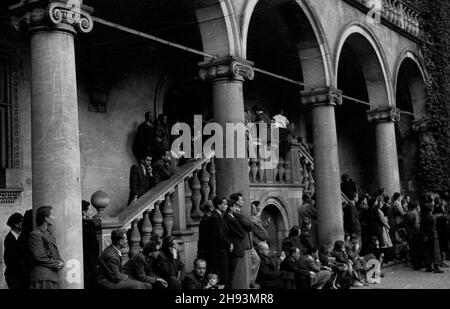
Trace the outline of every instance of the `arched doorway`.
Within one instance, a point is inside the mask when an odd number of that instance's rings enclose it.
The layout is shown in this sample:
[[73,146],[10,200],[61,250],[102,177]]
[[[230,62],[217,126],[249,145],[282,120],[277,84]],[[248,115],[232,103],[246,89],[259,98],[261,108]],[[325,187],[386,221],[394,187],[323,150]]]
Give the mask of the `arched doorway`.
[[[377,175],[377,163],[374,125],[368,122],[367,115],[370,106],[355,102],[344,98],[342,106],[336,107],[336,119],[338,140],[340,167],[341,174],[348,174],[359,186],[362,192],[373,192],[378,188]],[[384,106],[389,105],[389,98],[385,75],[382,62],[368,34],[361,28],[355,26],[351,33],[346,37],[339,54],[337,72],[337,86],[346,95],[370,103],[374,106]]]
[[268,242],[271,249],[278,252],[282,249],[281,244],[285,236],[285,232],[284,221],[281,213],[279,209],[273,204],[269,204],[261,211],[261,219],[265,227],[269,237]]
[[397,148],[399,160],[399,167],[402,192],[415,196],[419,195],[417,180],[418,168],[419,138],[418,133],[412,130],[414,120],[417,120],[426,115],[425,106],[425,87],[424,77],[417,62],[413,56],[407,53],[407,57],[402,60],[398,72],[396,83],[396,97],[397,107],[404,111],[412,114],[403,113],[400,121],[396,127]]
[[[246,46],[247,58],[255,63],[257,67],[283,76],[321,87],[325,87],[329,78],[329,71],[328,66],[330,61],[323,55],[328,53],[323,50],[328,48],[326,44],[319,36],[321,32],[318,28],[313,11],[303,2],[288,0],[259,0],[253,10],[248,27]],[[296,134],[303,137],[310,143],[312,143],[310,115],[301,103],[300,92],[303,88],[272,77],[257,73],[253,81],[245,83],[244,87],[245,107],[250,109],[253,105],[258,104],[264,107],[269,116],[275,115],[279,106],[283,108],[285,116],[296,125]]]

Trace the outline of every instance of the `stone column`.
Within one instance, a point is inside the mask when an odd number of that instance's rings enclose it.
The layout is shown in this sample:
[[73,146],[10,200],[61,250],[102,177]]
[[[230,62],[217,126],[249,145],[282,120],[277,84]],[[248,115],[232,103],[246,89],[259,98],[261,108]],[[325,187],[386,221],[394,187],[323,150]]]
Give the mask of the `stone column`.
[[394,107],[386,106],[372,109],[367,112],[368,120],[371,122],[375,123],[377,156],[378,177],[379,181],[379,187],[385,189],[387,194],[391,195],[396,192],[401,192],[399,172],[397,148],[395,130],[395,122],[400,121],[400,110]]
[[316,204],[318,216],[318,233],[320,245],[327,244],[333,245],[336,240],[343,240],[344,236],[343,223],[343,217],[341,201],[340,177],[338,151],[336,127],[334,106],[342,104],[341,90],[332,88],[321,89],[302,91],[302,103],[311,108],[313,132],[314,152],[315,168],[314,172],[316,188]]
[[[223,158],[217,158],[215,161],[216,175],[216,188],[217,196],[223,196],[228,198],[232,193],[241,192],[245,202],[244,212],[250,215],[249,163],[245,153],[243,158],[225,158],[228,147],[229,148],[235,149],[237,155],[237,147],[240,139],[235,137],[234,143],[226,139],[226,124],[236,124],[244,126],[244,112],[243,81],[246,79],[252,80],[254,76],[254,72],[252,68],[252,63],[244,60],[228,57],[210,62],[206,62],[200,63],[200,70],[199,74],[201,79],[206,81],[210,81],[212,85],[213,95],[213,103],[214,121],[222,126],[224,139],[223,146]],[[250,268],[249,259],[245,259],[245,262],[238,264],[232,279],[232,288],[237,289],[244,289],[249,288],[250,282]],[[241,142],[240,147],[245,146]]]
[[[228,198],[232,193],[239,192],[243,194],[245,201],[249,204],[249,163],[247,158],[225,158],[227,148],[232,148],[237,149],[239,139],[235,137],[234,143],[226,142],[226,124],[240,124],[244,125],[244,112],[243,81],[246,79],[253,79],[254,73],[250,62],[243,60],[230,57],[213,61],[200,63],[200,79],[211,82],[213,93],[213,105],[214,121],[222,126],[224,139],[223,150],[223,158],[216,158],[216,190],[218,196],[224,196]],[[249,205],[246,212],[250,213]]]
[[92,28],[93,24],[91,17],[84,10],[92,10],[78,1],[22,1],[20,4],[10,7],[12,15],[11,21],[17,30],[29,32],[31,39],[31,64],[32,78],[31,82],[32,98],[32,178],[33,210],[45,205],[52,205],[56,223],[53,229],[61,256],[65,262],[65,267],[60,273],[60,288],[83,289],[83,254],[81,204],[80,159],[77,90],[75,60],[74,35],[78,32],[88,33]]

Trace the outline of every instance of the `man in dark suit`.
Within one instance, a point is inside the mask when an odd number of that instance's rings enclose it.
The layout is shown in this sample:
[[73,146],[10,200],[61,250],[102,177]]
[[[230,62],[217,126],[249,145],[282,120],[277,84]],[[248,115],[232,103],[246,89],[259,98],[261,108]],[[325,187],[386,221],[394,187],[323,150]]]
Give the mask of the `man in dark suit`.
[[241,243],[245,236],[245,231],[235,216],[235,213],[238,213],[238,205],[232,200],[228,200],[228,206],[227,211],[224,215],[224,219],[227,225],[227,234],[228,238],[233,245],[233,251],[231,252],[229,257],[230,261],[230,269],[231,289],[239,289],[248,288],[248,286],[245,286],[246,282],[240,276],[239,272],[241,269],[236,267],[238,264],[242,265],[242,263],[245,263],[244,251]]
[[288,251],[288,255],[284,261],[280,264],[280,270],[288,272],[292,272],[294,274],[295,286],[296,289],[310,289],[311,274],[306,270],[300,268],[299,261],[301,254],[299,248],[295,247],[291,247]]
[[361,244],[361,227],[359,219],[359,213],[356,207],[356,203],[358,200],[358,195],[356,192],[352,192],[348,197],[350,200],[348,204],[346,204],[343,210],[344,214],[344,228],[345,232],[353,237],[357,236],[356,237]]
[[154,117],[152,111],[145,112],[145,121],[138,126],[137,132],[134,139],[133,146],[133,151],[137,159],[141,158],[144,154],[151,153],[155,150],[155,130]]
[[157,160],[154,162],[153,167],[153,173],[156,184],[164,180],[169,179],[176,173],[174,165],[170,151],[167,150],[157,151]]
[[25,284],[25,274],[24,270],[25,268],[24,251],[18,239],[22,229],[23,217],[20,213],[15,213],[9,217],[7,224],[11,229],[5,238],[4,243],[4,261],[6,266],[5,275],[5,279],[9,289],[24,289],[29,288],[23,284]]
[[99,244],[97,239],[96,230],[96,226],[94,222],[90,218],[88,214],[90,204],[88,201],[82,200],[83,232],[83,263],[84,277],[85,289],[95,289],[97,284],[97,272],[99,252]]
[[112,244],[105,249],[102,253],[99,260],[99,286],[109,289],[143,289],[147,287],[141,282],[129,278],[127,275],[122,272],[122,256],[121,249],[127,244],[127,237],[125,231],[120,229],[112,231],[111,236]]
[[261,287],[263,289],[270,289],[274,290],[283,289],[283,280],[285,277],[286,273],[280,270],[280,264],[284,259],[283,255],[279,258],[270,254],[270,250],[268,244],[265,242],[260,242],[258,245],[258,253],[261,260],[260,267],[257,278],[257,282]]
[[59,276],[58,273],[64,266],[64,262],[61,258],[56,244],[56,240],[49,229],[50,226],[53,225],[52,208],[51,206],[44,206],[39,208],[36,213],[36,220],[37,228],[30,233],[29,240],[29,247],[31,255],[31,262],[30,285],[30,289],[58,289]]
[[130,192],[128,204],[129,205],[134,202],[156,184],[155,179],[153,175],[153,170],[151,166],[152,161],[152,157],[150,154],[146,154],[141,158],[139,163],[132,166],[130,170]]
[[196,258],[194,262],[194,270],[186,275],[185,279],[183,281],[183,289],[204,289],[206,286],[206,279],[205,277],[207,264],[206,261],[200,258]]
[[207,231],[199,231],[199,233],[210,235],[203,244],[205,251],[206,260],[210,270],[218,271],[221,283],[228,287],[230,282],[229,265],[229,253],[231,253],[233,249],[233,245],[227,236],[227,225],[223,217],[224,214],[228,206],[226,198],[220,197],[215,197],[213,201],[214,208],[215,208],[209,219],[208,224],[203,227],[207,229]]
[[155,133],[155,143],[156,151],[162,151],[169,150],[170,148],[170,141],[171,137],[170,130],[168,124],[168,118],[165,114],[160,114],[158,117],[158,122],[156,126]]
[[143,252],[137,254],[130,259],[125,264],[122,271],[132,279],[142,282],[147,283],[147,288],[167,288],[167,282],[163,279],[154,274],[152,267],[152,262],[158,257],[159,253],[159,246],[155,241],[150,241],[145,244],[143,248]]

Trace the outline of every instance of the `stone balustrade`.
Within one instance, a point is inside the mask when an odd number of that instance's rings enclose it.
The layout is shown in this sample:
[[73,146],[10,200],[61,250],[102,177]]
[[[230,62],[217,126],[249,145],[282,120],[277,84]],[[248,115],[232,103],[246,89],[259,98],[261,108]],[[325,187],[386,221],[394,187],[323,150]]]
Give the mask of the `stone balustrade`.
[[[151,236],[155,234],[161,237],[172,235],[177,237],[181,235],[194,234],[189,228],[198,226],[200,220],[203,214],[202,206],[216,196],[215,175],[215,166],[214,159],[210,157],[187,163],[176,175],[157,186],[162,188],[153,188],[139,199],[134,204],[127,207],[120,212],[118,216],[113,218],[103,215],[97,219],[101,220],[101,228],[99,232],[100,248],[103,249],[110,244],[110,235],[112,230],[120,228],[127,230],[128,246],[122,249],[124,263],[131,257],[140,252],[145,244],[150,240]],[[107,205],[92,200],[94,206],[103,214]],[[103,202],[105,199],[104,192],[102,192]],[[155,192],[160,192],[160,194],[151,194]],[[99,196],[98,192],[92,196]]]
[[393,24],[398,27],[402,29],[415,36],[419,36],[420,32],[420,23],[419,18],[420,14],[419,10],[410,4],[403,0],[354,0],[346,2],[355,2],[363,5],[370,9],[377,9],[381,11],[381,16],[385,18]]
[[276,166],[270,165],[271,163],[261,158],[255,158],[249,159],[249,178],[251,185],[294,185],[303,186],[305,191],[312,195],[315,191],[314,186],[314,164],[312,156],[309,153],[304,147],[304,146],[298,143],[292,143],[288,154],[285,159],[279,158]]

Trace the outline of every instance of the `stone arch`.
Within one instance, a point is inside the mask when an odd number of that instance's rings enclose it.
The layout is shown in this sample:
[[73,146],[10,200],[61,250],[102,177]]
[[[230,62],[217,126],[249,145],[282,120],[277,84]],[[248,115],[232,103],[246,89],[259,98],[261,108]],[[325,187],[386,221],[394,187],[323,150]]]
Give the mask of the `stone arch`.
[[261,199],[261,217],[264,221],[268,217],[272,218],[275,222],[272,221],[268,228],[269,237],[270,237],[272,241],[271,248],[281,250],[281,243],[284,238],[287,234],[291,225],[289,217],[286,210],[286,204],[281,197],[276,194],[270,194],[272,195],[267,195]]
[[422,59],[409,49],[403,51],[397,61],[394,73],[395,78],[393,82],[393,88],[395,91],[396,99],[398,99],[399,93],[399,88],[401,86],[402,81],[398,82],[403,78],[408,80],[406,82],[411,98],[411,106],[408,111],[413,112],[416,118],[424,117],[426,113],[425,108],[425,93],[426,83],[429,77],[424,65]]
[[[299,58],[304,69],[304,71],[313,72],[319,72],[319,74],[304,74],[303,78],[306,83],[312,84],[318,87],[323,87],[332,83],[333,79],[333,72],[331,55],[328,43],[327,44],[325,32],[319,19],[315,11],[307,0],[272,0],[269,2],[279,3],[288,2],[292,2],[297,4],[301,11],[306,17],[312,29],[316,41],[314,46],[309,46],[309,48],[303,48],[306,46],[302,46],[302,42],[298,42],[298,46]],[[242,48],[244,57],[247,57],[247,50],[248,34],[252,18],[255,8],[260,1],[261,0],[250,0],[246,2],[241,23]],[[318,62],[317,59],[321,59],[321,63]]]
[[204,51],[220,57],[233,56],[242,58],[242,50],[239,27],[236,17],[239,13],[233,5],[233,0],[195,0],[195,12],[196,14]]
[[343,49],[347,46],[353,50],[357,56],[363,72],[367,88],[368,95],[370,103],[381,106],[395,106],[395,102],[394,93],[392,89],[391,77],[388,63],[380,43],[374,33],[366,26],[360,22],[351,22],[342,32],[338,43],[335,50],[335,85],[338,85],[339,65]]

